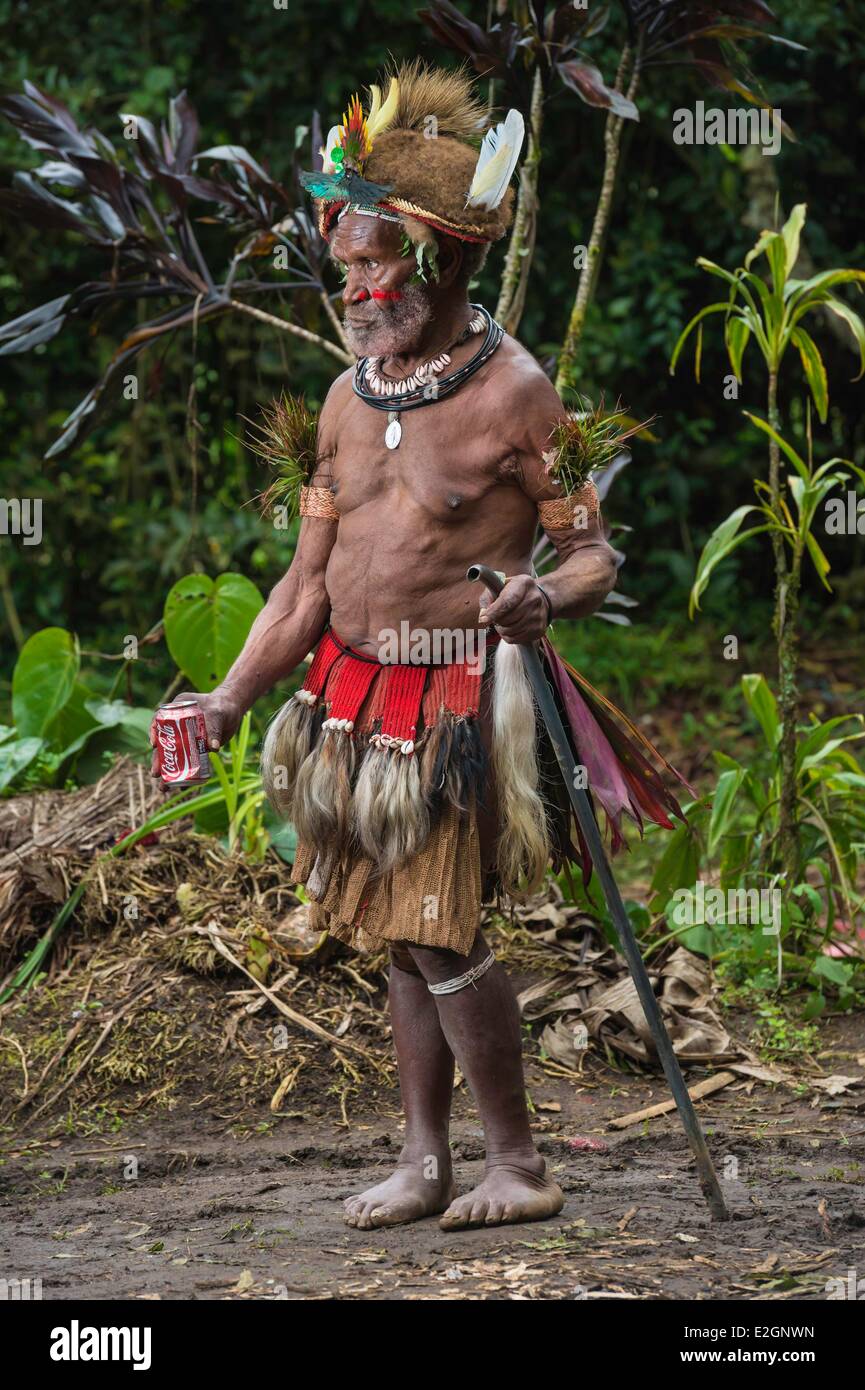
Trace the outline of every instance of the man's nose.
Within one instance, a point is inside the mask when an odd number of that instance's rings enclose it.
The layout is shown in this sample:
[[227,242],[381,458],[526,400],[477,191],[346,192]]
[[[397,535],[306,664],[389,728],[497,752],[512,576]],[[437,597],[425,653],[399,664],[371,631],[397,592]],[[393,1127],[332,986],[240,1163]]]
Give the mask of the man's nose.
[[369,291],[360,283],[359,278],[353,276],[350,272],[342,293],[343,302],[346,306],[363,302],[370,298]]

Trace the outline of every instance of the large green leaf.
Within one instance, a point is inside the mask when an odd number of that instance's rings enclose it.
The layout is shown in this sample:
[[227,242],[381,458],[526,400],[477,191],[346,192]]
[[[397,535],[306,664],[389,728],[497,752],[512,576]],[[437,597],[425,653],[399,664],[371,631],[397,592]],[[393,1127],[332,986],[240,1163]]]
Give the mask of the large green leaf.
[[221,682],[242,648],[252,623],[263,606],[263,599],[257,587],[242,575],[227,573],[219,576],[215,582],[205,575],[190,574],[176,583],[167,596],[164,612],[165,633],[169,650],[174,660],[196,689],[207,692]]
[[[677,937],[678,942],[691,952],[702,955],[709,959],[714,956],[718,947],[718,940],[717,931],[711,925],[700,923],[680,932]],[[675,919],[673,914],[677,902],[671,899],[664,910],[668,923],[672,924]]]
[[678,826],[668,839],[665,851],[655,869],[651,884],[652,902],[656,910],[665,904],[678,889],[693,886],[699,875],[700,850],[698,839],[691,824]]
[[781,296],[788,271],[787,250],[783,233],[769,230],[763,232],[755,245],[746,256],[744,262],[745,268],[749,269],[755,259],[765,252],[769,262],[775,295]]
[[717,302],[704,307],[695,315],[682,332],[675,346],[670,360],[669,369],[671,375],[675,373],[677,363],[684,345],[693,329],[700,324],[705,317],[714,313],[728,313],[731,305],[727,302]]
[[820,976],[843,988],[848,986],[853,972],[853,964],[844,962],[820,954],[815,959],[812,968],[813,974]]
[[17,660],[12,679],[12,706],[14,722],[20,737],[40,736],[70,698],[81,662],[77,640],[70,632],[58,627],[49,627],[36,632],[25,644]]
[[[842,758],[849,758],[854,769],[858,767],[855,759],[843,749],[843,745],[857,736],[850,736],[850,738],[831,739],[816,753],[802,759],[798,769],[802,772],[810,771],[829,759],[834,765]],[[827,772],[827,776],[835,775],[837,770],[835,766],[830,766]]]
[[831,592],[831,587],[827,578],[831,568],[830,562],[810,530],[806,533],[805,540],[808,551],[821,582],[826,589]]
[[30,764],[45,745],[45,741],[39,737],[29,737],[3,743],[0,747],[0,791],[2,791]]
[[[769,345],[765,336],[757,302],[752,289],[763,302],[766,313],[767,321],[771,321],[774,312],[777,317],[777,310],[772,310],[770,302],[772,297],[768,288],[758,276],[741,268],[734,273],[703,257],[699,257],[695,263],[708,273],[721,279],[731,286],[728,304],[728,311],[750,317],[749,325],[765,355],[769,354]],[[744,308],[736,302],[740,295],[747,302]]]
[[725,336],[727,349],[730,362],[737,380],[742,383],[742,362],[744,353],[750,337],[751,331],[747,322],[741,315],[733,315],[725,322]]
[[822,294],[839,284],[865,281],[865,271],[849,268],[821,271],[805,281],[788,280],[785,290],[785,297],[798,304],[804,297],[814,294]]
[[758,240],[749,252],[745,255],[744,266],[748,270],[756,258],[768,251],[770,243],[780,234],[770,229],[762,231]]
[[778,744],[782,729],[776,699],[762,674],[747,674],[742,677],[742,686],[746,701],[760,724],[770,750],[774,751]]
[[852,380],[859,381],[865,372],[865,326],[862,319],[846,302],[831,294],[827,294],[821,301],[823,305],[846,323],[852,332],[858,346],[860,357],[860,371]]
[[796,204],[782,229],[782,235],[786,252],[786,276],[791,275],[799,255],[800,237],[806,218],[807,207],[804,203]]
[[68,698],[63,707],[46,726],[44,735],[54,750],[66,749],[77,743],[84,736],[98,728],[99,722],[90,710],[89,705],[94,699],[94,692],[85,686],[80,680],[76,680]]
[[90,701],[87,708],[98,722],[82,741],[74,767],[76,779],[85,784],[95,781],[106,771],[115,757],[126,756],[143,763],[149,763],[152,751],[148,736],[153,710],[129,705],[116,701]]
[[779,304],[783,302],[783,292],[787,274],[787,255],[783,237],[779,234],[769,242],[767,249],[767,257],[770,266],[775,297]]
[[835,730],[842,726],[850,723],[853,717],[849,715],[840,715],[818,724],[809,730],[800,740],[797,746],[797,770],[801,770],[804,759],[812,759],[832,740]]
[[742,413],[757,427],[777,443],[779,447],[797,470],[806,483],[810,481],[810,471],[806,463],[791,445],[785,440],[783,436],[764,420],[748,411]]
[[289,863],[293,862],[296,855],[297,843],[297,836],[294,827],[291,823],[281,820],[273,811],[270,805],[266,802],[263,813],[263,818],[269,837],[271,845],[280,858]]
[[759,509],[751,505],[745,505],[737,509],[721,523],[711,535],[701,554],[691,594],[689,610],[692,617],[695,610],[699,609],[700,599],[708,584],[714,568],[740,544],[751,537],[768,529],[768,524],[756,527],[744,532],[739,531],[745,517],[751,512]]
[[757,336],[767,364],[777,359],[777,335],[784,316],[784,305],[783,296],[775,293],[768,283],[758,276],[749,273],[749,279],[760,302],[759,312],[755,311],[756,324],[750,325]]
[[744,767],[733,770],[726,770],[720,774],[713,798],[707,843],[707,851],[710,856],[714,854],[720,841],[727,829],[734,811],[737,796],[746,775]]
[[801,326],[792,330],[791,339],[799,350],[805,373],[821,422],[825,424],[828,411],[828,382],[826,370],[820,352],[810,335]]

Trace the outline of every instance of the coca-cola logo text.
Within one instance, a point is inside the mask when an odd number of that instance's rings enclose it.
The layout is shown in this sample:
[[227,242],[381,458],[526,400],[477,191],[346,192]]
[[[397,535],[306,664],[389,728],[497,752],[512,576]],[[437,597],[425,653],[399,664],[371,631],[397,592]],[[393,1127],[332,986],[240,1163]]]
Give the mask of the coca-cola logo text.
[[178,780],[192,773],[192,766],[182,734],[173,722],[157,722],[157,738],[161,751],[161,771],[165,780]]

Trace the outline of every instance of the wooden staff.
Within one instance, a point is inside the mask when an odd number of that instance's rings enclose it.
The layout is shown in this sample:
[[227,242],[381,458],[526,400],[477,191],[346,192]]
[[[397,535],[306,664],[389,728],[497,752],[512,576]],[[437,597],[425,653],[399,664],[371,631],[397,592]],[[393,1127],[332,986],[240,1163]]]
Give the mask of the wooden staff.
[[[605,852],[600,832],[586,791],[577,785],[574,755],[535,645],[517,644],[541,717],[552,744],[574,811],[600,879],[606,902],[671,1091],[695,1159],[701,1188],[714,1220],[729,1220],[730,1216],[700,1123],[687,1088],[629,918]],[[481,581],[495,597],[501,593],[504,583],[502,575],[483,564],[474,564],[467,570],[467,579],[472,582]]]

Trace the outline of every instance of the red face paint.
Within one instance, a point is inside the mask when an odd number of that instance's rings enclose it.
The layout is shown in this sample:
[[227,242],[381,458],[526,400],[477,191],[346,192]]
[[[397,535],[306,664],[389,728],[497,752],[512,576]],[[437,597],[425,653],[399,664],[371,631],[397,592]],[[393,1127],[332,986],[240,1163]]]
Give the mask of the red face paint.
[[375,289],[372,293],[373,300],[388,300],[392,301],[399,300],[403,297],[401,291],[386,291]]
[[357,292],[354,302],[357,303],[362,302],[370,298],[368,291],[362,289]]

